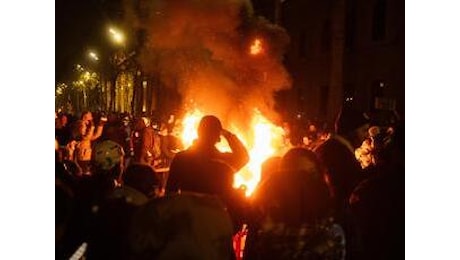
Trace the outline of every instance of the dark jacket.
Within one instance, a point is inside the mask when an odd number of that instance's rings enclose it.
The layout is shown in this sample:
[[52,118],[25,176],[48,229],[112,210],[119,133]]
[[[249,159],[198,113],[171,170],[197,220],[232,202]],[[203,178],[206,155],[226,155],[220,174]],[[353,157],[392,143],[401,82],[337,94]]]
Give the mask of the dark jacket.
[[237,223],[241,222],[244,217],[243,208],[245,207],[243,198],[244,194],[233,188],[233,180],[234,174],[248,162],[249,158],[246,150],[237,137],[232,135],[227,140],[232,150],[232,153],[222,153],[213,146],[205,146],[197,142],[190,148],[177,154],[172,161],[167,182],[166,188],[168,192],[175,192],[179,190],[216,195],[228,206],[228,210],[233,220]]
[[337,135],[332,137],[315,149],[316,154],[326,168],[328,176],[329,183],[332,188],[333,195],[336,208],[339,214],[346,203],[352,191],[362,178],[362,170],[359,163],[356,159],[354,153],[353,148],[347,140],[340,136]]
[[155,130],[149,126],[144,128],[133,132],[131,139],[133,143],[134,157],[135,162],[151,165],[156,154],[155,149]]
[[222,159],[226,156],[217,151],[212,153],[215,155],[211,156],[193,147],[185,151],[178,153],[175,157],[171,165],[168,179],[167,188],[170,191],[182,190],[208,194],[226,196],[227,192],[231,192],[233,180],[233,171],[228,165],[222,162]]

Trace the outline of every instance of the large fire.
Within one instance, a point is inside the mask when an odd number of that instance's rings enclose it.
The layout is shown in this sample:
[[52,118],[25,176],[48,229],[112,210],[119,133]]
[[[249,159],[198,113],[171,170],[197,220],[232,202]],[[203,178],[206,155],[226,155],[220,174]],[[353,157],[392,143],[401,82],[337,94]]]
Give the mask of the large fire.
[[[232,125],[228,126],[228,130],[235,134],[241,140],[248,150],[250,157],[249,163],[235,175],[233,186],[237,188],[242,186],[246,187],[246,196],[249,196],[255,189],[260,180],[261,172],[261,166],[264,161],[270,157],[281,155],[286,148],[284,140],[284,132],[283,128],[277,126],[272,123],[266,118],[255,108],[251,122],[251,129],[239,129]],[[200,110],[196,109],[186,114],[183,120],[183,129],[181,137],[184,145],[187,149],[193,142],[197,137],[197,128],[200,120],[204,115]],[[231,150],[224,138],[221,138],[221,141],[215,146],[223,152]],[[223,123],[225,128],[225,121]]]

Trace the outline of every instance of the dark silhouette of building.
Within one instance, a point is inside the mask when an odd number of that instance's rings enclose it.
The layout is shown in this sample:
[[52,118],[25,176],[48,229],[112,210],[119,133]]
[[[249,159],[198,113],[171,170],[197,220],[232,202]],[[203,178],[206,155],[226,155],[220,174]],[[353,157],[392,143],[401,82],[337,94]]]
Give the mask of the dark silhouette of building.
[[296,110],[304,113],[309,117],[318,117],[332,121],[343,102],[351,102],[357,109],[374,112],[396,110],[403,118],[404,114],[404,1],[392,0],[328,0],[320,1],[298,0],[273,0],[269,6],[263,1],[253,0],[255,14],[264,16],[288,30],[291,40],[285,62],[293,78],[292,97],[297,97]]

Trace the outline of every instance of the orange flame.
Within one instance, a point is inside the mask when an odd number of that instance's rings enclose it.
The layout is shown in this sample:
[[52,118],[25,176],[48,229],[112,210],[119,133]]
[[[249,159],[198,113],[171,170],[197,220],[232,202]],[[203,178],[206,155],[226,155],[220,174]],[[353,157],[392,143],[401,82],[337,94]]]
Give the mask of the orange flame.
[[197,130],[199,122],[204,115],[200,110],[196,109],[195,110],[187,113],[184,117],[182,123],[182,132],[181,137],[183,145],[186,148],[190,147],[195,139],[197,138],[198,134],[197,135]]
[[252,44],[251,43],[250,50],[250,54],[253,55],[257,55],[261,53],[262,53],[263,49],[262,42],[260,39],[256,38]]
[[[283,128],[275,125],[267,119],[256,109],[253,114],[249,131],[244,131],[233,126],[230,126],[230,131],[237,135],[248,150],[250,157],[250,162],[235,175],[233,186],[237,188],[243,185],[246,187],[246,196],[249,196],[255,189],[260,180],[261,170],[261,166],[264,161],[270,157],[279,155],[287,149],[285,145],[284,137],[285,133]],[[196,109],[187,113],[183,120],[183,131],[181,136],[185,147],[189,147],[197,136],[197,127],[201,118],[204,114],[200,110]],[[223,137],[220,142],[216,145],[217,149],[223,152],[232,151]]]

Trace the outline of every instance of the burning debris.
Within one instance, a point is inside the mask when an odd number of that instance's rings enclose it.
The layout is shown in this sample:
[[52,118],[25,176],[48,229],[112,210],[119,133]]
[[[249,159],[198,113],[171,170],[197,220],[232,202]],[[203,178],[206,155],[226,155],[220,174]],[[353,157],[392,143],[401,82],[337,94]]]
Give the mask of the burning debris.
[[251,192],[259,180],[260,164],[267,158],[280,151],[273,146],[274,140],[283,136],[283,130],[270,122],[278,120],[274,107],[273,95],[275,91],[289,88],[291,84],[290,78],[282,63],[284,50],[289,41],[287,34],[283,29],[261,17],[254,16],[250,2],[242,0],[157,0],[144,3],[143,15],[136,18],[134,24],[146,32],[146,41],[140,55],[140,63],[147,72],[158,77],[164,87],[175,89],[181,96],[185,111],[183,139],[186,143],[192,140],[200,115],[213,114],[220,118],[226,127],[235,132],[251,151],[251,161],[245,170],[241,170],[235,181],[235,186],[244,183]]
[[260,39],[255,39],[253,43],[250,47],[250,54],[253,55],[257,55],[262,53],[263,49],[262,44]]
[[[275,125],[262,115],[258,110],[254,110],[250,120],[252,120],[250,130],[238,128],[237,124],[230,124],[229,130],[237,135],[238,137],[248,149],[250,157],[250,162],[235,176],[234,187],[238,188],[242,186],[246,187],[246,195],[250,195],[254,190],[260,180],[260,176],[261,166],[264,161],[273,156],[283,154],[290,148],[285,142],[285,134],[283,128]],[[183,120],[183,129],[181,137],[186,147],[191,146],[193,142],[197,137],[197,132],[196,130],[201,119],[204,115],[200,110],[196,109],[187,113]],[[217,145],[218,150],[222,152],[231,151],[229,145],[223,139]]]

